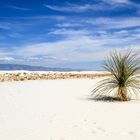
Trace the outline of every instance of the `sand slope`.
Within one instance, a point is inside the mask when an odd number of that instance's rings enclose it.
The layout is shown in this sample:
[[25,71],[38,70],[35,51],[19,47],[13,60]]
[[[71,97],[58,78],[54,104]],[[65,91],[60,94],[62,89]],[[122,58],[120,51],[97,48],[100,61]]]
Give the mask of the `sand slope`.
[[135,101],[119,103],[117,102],[112,103],[108,102],[97,102],[93,100],[89,100],[88,96],[94,84],[98,80],[94,79],[68,79],[64,80],[58,80],[36,81],[10,82],[0,83],[0,140],[106,140],[140,140],[140,101]]

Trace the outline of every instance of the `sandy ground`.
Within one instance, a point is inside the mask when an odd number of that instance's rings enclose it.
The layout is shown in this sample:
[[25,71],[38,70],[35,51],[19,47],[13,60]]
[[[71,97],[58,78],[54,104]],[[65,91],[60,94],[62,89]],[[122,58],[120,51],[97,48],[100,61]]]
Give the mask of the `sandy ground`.
[[63,80],[56,80],[28,81],[8,82],[0,83],[0,140],[140,140],[140,101],[120,102],[110,102],[96,101],[88,99],[88,97],[92,88],[97,81],[97,79],[67,79]]

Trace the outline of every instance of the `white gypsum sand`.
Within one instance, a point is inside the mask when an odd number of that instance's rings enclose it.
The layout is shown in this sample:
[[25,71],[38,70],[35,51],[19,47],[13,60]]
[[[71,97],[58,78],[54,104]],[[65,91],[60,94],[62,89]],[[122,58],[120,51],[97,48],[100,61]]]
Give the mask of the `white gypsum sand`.
[[26,81],[8,82],[0,83],[0,140],[140,140],[140,101],[118,102],[105,102],[101,101],[97,102],[93,100],[88,99],[90,93],[95,83],[100,79],[98,78],[94,79],[74,79],[56,80]]

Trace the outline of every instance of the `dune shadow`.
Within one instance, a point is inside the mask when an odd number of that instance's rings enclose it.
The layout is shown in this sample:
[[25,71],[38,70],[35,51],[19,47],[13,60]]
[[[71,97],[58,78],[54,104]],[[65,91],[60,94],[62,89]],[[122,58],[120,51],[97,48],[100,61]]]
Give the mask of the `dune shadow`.
[[121,101],[120,98],[116,97],[106,96],[99,96],[95,97],[88,97],[87,100],[91,100],[105,102],[120,102]]

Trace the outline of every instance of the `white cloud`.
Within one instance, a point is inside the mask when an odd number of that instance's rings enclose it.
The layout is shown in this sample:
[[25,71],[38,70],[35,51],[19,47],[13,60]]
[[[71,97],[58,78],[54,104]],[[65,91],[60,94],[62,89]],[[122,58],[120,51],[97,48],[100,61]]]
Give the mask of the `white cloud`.
[[[68,34],[66,34],[66,38],[65,39],[53,42],[47,42],[34,44],[30,45],[26,45],[15,48],[14,49],[15,55],[16,53],[18,57],[21,56],[30,60],[36,60],[37,63],[38,61],[40,65],[45,63],[49,65],[55,64],[53,65],[59,64],[76,62],[80,62],[97,61],[103,60],[107,53],[114,48],[119,49],[130,47],[135,49],[139,47],[139,41],[136,33],[136,35],[135,36],[135,31],[130,37],[129,34],[130,34],[128,31],[124,30],[112,33],[110,33],[106,34],[106,32],[102,32],[100,36],[96,35],[90,35],[89,36],[90,32],[89,30],[89,34],[76,34],[69,36],[70,29],[69,31],[68,29]],[[65,28],[65,33],[67,33],[66,29]],[[56,32],[60,34],[62,33],[60,32]],[[40,58],[42,59],[38,59],[38,55]],[[71,34],[74,31],[72,30]]]
[[[10,50],[0,50],[0,61],[5,61],[6,59],[12,62],[28,64],[32,64],[46,66],[62,66],[63,64],[76,63],[93,61],[98,61],[103,60],[107,53],[111,50],[115,48],[117,49],[121,49],[129,47],[136,49],[140,48],[140,29],[138,29],[140,22],[140,17],[134,17],[128,18],[130,17],[120,18],[87,18],[89,17],[80,18],[74,15],[71,19],[64,16],[58,16],[55,20],[55,16],[50,17],[44,16],[39,16],[37,17],[31,17],[31,19],[29,22],[29,17],[24,19],[25,21],[28,20],[27,24],[32,25],[38,25],[38,23],[39,22],[33,22],[33,20],[38,21],[43,24],[39,24],[40,25],[45,25],[43,21],[56,21],[54,25],[50,30],[46,32],[46,37],[45,34],[33,37],[35,41],[29,40],[30,44],[26,44],[17,46],[11,46]],[[41,38],[46,38],[50,36],[57,37],[59,39],[52,42],[50,40],[49,42],[45,41],[37,41],[36,37]],[[15,29],[15,33],[10,36],[16,38],[20,35],[16,33]],[[15,59],[8,59],[13,55]],[[18,28],[22,25],[21,20]],[[14,23],[10,26],[13,27]],[[116,31],[111,30],[115,29]],[[27,37],[26,43],[28,39]],[[0,47],[2,48],[2,44]],[[22,23],[25,24],[27,23]]]
[[53,10],[58,11],[73,12],[79,12],[77,13],[82,12],[89,10],[93,10],[93,7],[95,11],[96,10],[99,9],[97,10],[102,9],[102,6],[96,5],[95,6],[87,4],[83,5],[79,5],[71,4],[64,6],[56,6],[48,5],[44,4],[45,7],[50,9]]
[[77,4],[68,3],[68,2],[63,6],[51,5],[43,4],[43,6],[52,10],[64,12],[76,12],[78,13],[88,11],[90,10],[95,11],[105,11],[112,10],[119,7],[137,8],[138,11],[140,7],[140,5],[128,0],[101,0],[100,2],[95,4],[90,4],[92,3],[88,4],[89,3],[81,5]]
[[9,55],[13,54],[9,51],[4,49],[4,47],[2,48],[1,46],[0,51],[0,62],[11,62],[15,60],[14,58]]
[[59,24],[56,24],[56,27],[64,27],[62,28],[71,27],[82,27],[83,25],[79,23],[74,23],[76,22],[69,23],[67,20],[67,22]]
[[126,4],[126,5],[131,4],[133,3],[128,0],[102,0],[102,2],[109,3],[111,5],[115,5],[113,6],[117,5]]
[[[95,35],[85,35],[87,34],[79,35],[79,34],[72,36],[66,35],[67,37],[62,40],[57,41],[53,42],[46,42],[29,44],[21,46],[16,47],[15,46],[11,52],[3,53],[3,57],[1,57],[0,61],[8,61],[12,61],[15,63],[25,64],[47,66],[58,66],[60,67],[70,63],[80,63],[87,62],[92,61],[90,62],[100,61],[104,59],[108,53],[110,51],[116,48],[117,49],[124,49],[128,48],[139,49],[139,43],[137,39],[137,36],[133,36],[136,33],[134,32],[132,36],[129,36],[129,32],[124,30],[112,33],[101,32],[101,36]],[[15,59],[12,58],[11,55],[14,56]]]
[[125,17],[121,18],[97,18],[91,19],[93,18],[88,18],[82,21],[81,19],[81,22],[97,26],[97,28],[104,29],[113,29],[126,28],[139,27],[140,25],[140,18],[138,17],[130,17],[132,18],[128,17]]
[[48,5],[44,4],[45,7],[52,10],[64,12],[74,12],[78,13],[88,11],[99,11],[110,10],[114,7],[107,8],[109,7],[107,3],[103,3],[93,4],[85,4],[81,5],[68,3],[67,5],[63,6],[56,6]]
[[1,20],[0,25],[0,29],[2,29],[9,30],[11,25],[11,23],[6,22],[2,22]]
[[[38,16],[32,17],[23,18],[24,22],[23,24],[22,17],[19,21],[19,19],[17,19],[7,22],[0,22],[0,28],[9,30],[10,31],[14,33],[11,33],[11,36],[18,36],[16,35],[20,33],[18,32],[23,32],[25,31],[32,26],[37,26],[45,25],[48,20],[51,24],[52,22],[52,28],[55,30],[56,27],[58,31],[59,30],[60,30],[64,33],[65,28],[74,28],[74,31],[72,32],[75,32],[75,28],[77,28],[77,34],[79,29],[80,31],[82,27],[83,31],[85,26],[85,28],[91,28],[91,30],[96,30],[100,29],[101,30],[114,29],[127,28],[140,27],[140,18],[138,17],[120,17],[112,18],[114,17],[109,18],[103,17],[93,17],[95,18],[88,17],[80,18],[76,16],[69,17],[63,16]],[[51,27],[50,30],[52,30]],[[53,32],[55,33],[55,31]],[[26,21],[28,22],[25,22]]]
[[49,34],[58,35],[71,35],[75,36],[76,35],[77,36],[78,35],[82,36],[80,35],[88,35],[91,33],[89,31],[85,30],[78,30],[70,29],[62,28],[60,29],[56,29],[53,31],[49,32]]
[[12,9],[13,9],[24,11],[28,11],[32,9],[22,7],[10,5],[6,6]]
[[5,57],[12,54],[10,53],[12,52],[10,52],[3,47],[1,45],[0,52],[0,57],[3,58],[1,57]]
[[0,57],[0,61],[13,61],[16,60],[12,57]]
[[107,0],[101,0],[112,5],[117,6],[122,6],[120,5],[125,6],[130,8],[131,7],[137,8],[140,8],[140,4],[136,3],[131,0],[109,0],[105,1]]

